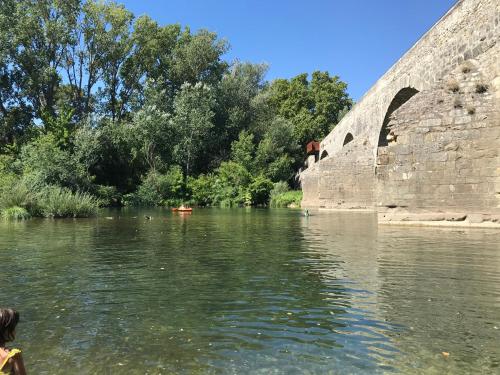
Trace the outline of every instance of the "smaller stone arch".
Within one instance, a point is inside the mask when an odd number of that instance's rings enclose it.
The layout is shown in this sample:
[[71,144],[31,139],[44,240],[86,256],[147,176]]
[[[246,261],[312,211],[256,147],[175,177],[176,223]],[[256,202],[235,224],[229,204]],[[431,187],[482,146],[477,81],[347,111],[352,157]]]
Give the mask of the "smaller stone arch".
[[354,139],[353,135],[349,132],[350,133],[347,133],[344,139],[343,146],[344,146],[353,141]]
[[321,152],[320,160],[324,159],[324,158],[328,157],[328,152],[325,150],[323,150],[322,154]]

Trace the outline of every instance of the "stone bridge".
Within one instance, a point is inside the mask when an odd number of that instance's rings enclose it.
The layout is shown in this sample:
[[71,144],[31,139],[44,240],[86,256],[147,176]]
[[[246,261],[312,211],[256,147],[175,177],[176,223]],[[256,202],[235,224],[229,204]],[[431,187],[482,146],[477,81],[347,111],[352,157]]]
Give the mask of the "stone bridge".
[[433,221],[500,222],[500,0],[459,0],[455,6],[434,26],[386,73],[375,84],[320,144],[319,160],[309,157],[307,169],[299,174],[304,195],[302,206],[336,209],[364,209],[379,211],[379,220],[394,221]]

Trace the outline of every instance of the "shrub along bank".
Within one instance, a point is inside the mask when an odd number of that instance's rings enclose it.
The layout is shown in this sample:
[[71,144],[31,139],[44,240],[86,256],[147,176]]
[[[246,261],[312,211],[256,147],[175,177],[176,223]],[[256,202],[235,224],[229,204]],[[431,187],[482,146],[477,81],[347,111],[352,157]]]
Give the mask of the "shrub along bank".
[[73,192],[66,188],[62,188],[58,186],[45,186],[39,191],[32,190],[26,186],[25,182],[21,181],[12,180],[10,184],[4,184],[0,190],[0,213],[2,217],[6,219],[23,220],[34,216],[50,218],[77,217],[89,217],[97,214],[100,202],[95,196],[87,193]]

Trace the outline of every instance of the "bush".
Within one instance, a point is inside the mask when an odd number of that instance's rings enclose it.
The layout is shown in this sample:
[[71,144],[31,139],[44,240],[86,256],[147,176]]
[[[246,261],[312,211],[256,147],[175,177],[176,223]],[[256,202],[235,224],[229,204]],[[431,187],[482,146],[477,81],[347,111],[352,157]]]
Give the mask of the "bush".
[[232,161],[227,162],[223,162],[217,170],[215,174],[201,175],[197,178],[190,178],[188,181],[188,189],[191,195],[191,200],[193,204],[204,206],[213,205],[213,206],[230,207],[246,204],[251,205],[251,195],[248,188],[252,180],[252,177],[246,168],[240,164]]
[[284,181],[281,181],[274,183],[274,186],[271,192],[271,198],[278,195],[288,192],[290,189],[288,183]]
[[300,207],[300,203],[302,200],[302,191],[298,190],[292,190],[291,192],[287,182],[281,181],[274,184],[274,188],[271,192],[271,199],[269,205],[276,208],[279,207],[288,207],[293,206]]
[[114,186],[96,185],[93,192],[95,196],[99,199],[101,206],[118,206],[121,204],[122,198],[121,194],[118,192],[116,187]]
[[272,181],[262,175],[252,179],[252,176],[244,166],[232,161],[229,162],[223,162],[217,170],[217,174],[201,175],[197,178],[190,178],[188,181],[188,189],[191,194],[192,203],[204,206],[211,205],[216,205],[222,207],[231,207],[245,205],[264,205],[268,203],[271,190],[273,189],[273,185]]
[[214,204],[229,207],[242,205],[251,203],[251,197],[248,191],[248,187],[252,180],[252,177],[248,170],[243,166],[235,162],[230,161],[228,162],[223,162],[217,170],[216,178],[213,189],[214,193]]
[[292,206],[299,207],[302,199],[302,191],[288,191],[283,193],[275,194],[271,194],[270,206],[274,208],[288,207]]
[[11,176],[3,176],[0,180],[0,210],[5,210],[10,208],[19,207],[29,211],[33,216],[37,211],[37,204],[35,195],[28,187],[25,181],[20,179],[16,176],[9,175]]
[[273,184],[272,181],[263,176],[258,176],[250,185],[248,189],[251,197],[251,201],[252,205],[267,205],[269,201],[270,193],[273,188]]
[[1,214],[2,218],[6,219],[15,220],[25,220],[30,218],[31,216],[27,210],[25,208],[17,206],[13,206],[5,209],[1,211]]
[[0,183],[1,185],[1,181],[5,176],[14,174],[17,165],[16,160],[14,156],[10,154],[0,154]]
[[41,216],[49,218],[72,217],[88,217],[97,215],[99,204],[99,200],[93,196],[87,193],[73,192],[68,189],[55,186],[44,188],[44,190],[37,196]]
[[266,174],[271,180],[276,181],[290,180],[293,177],[294,173],[293,159],[288,155],[282,155],[272,162],[268,164]]
[[95,197],[87,193],[73,193],[70,189],[53,186],[45,186],[37,193],[30,189],[25,180],[17,179],[12,179],[9,181],[1,180],[0,191],[0,209],[3,217],[18,217],[25,219],[31,216],[54,217],[88,217],[97,214],[99,204],[99,200]]
[[87,188],[90,184],[90,178],[85,170],[85,167],[73,157],[68,150],[60,148],[53,134],[49,134],[40,137],[34,141],[24,146],[21,153],[20,162],[23,174],[26,180],[29,181],[29,186],[36,186],[40,187],[48,185],[57,185],[67,187],[74,190],[78,189]]
[[187,189],[189,190],[191,197],[191,202],[196,205],[203,206],[209,206],[214,204],[215,198],[215,193],[214,188],[216,184],[216,179],[214,175],[203,175],[203,174],[195,178],[190,177],[188,180],[188,184]]
[[128,123],[124,122],[118,126],[107,118],[103,118],[97,125],[95,129],[91,128],[84,131],[77,131],[75,141],[75,157],[96,183],[107,186],[116,186],[119,191],[131,191],[135,189],[140,180],[141,174],[145,171],[142,159],[134,148],[134,143],[136,134],[134,130]]
[[136,193],[127,193],[129,194],[124,194],[121,201],[123,206],[141,206],[141,202],[138,197]]
[[154,171],[150,171],[143,180],[135,195],[130,195],[127,197],[130,202],[136,205],[152,206],[165,205],[169,206],[173,205],[177,205],[183,201],[185,191],[183,174],[179,166],[174,166],[168,170],[168,172],[164,174]]

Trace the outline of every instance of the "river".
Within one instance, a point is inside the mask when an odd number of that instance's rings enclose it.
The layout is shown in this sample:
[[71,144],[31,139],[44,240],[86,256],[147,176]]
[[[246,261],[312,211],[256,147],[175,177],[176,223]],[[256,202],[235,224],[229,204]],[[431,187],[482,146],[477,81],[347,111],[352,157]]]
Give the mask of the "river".
[[0,258],[2,263],[0,305],[16,307],[21,314],[15,346],[22,347],[27,368],[31,374],[316,374],[439,374],[500,373],[500,234],[499,230],[378,226],[372,214],[315,212],[309,217],[302,217],[299,210],[275,209],[195,209],[192,215],[175,214],[163,209],[141,210],[104,210],[97,219],[31,220],[24,222],[0,222]]

